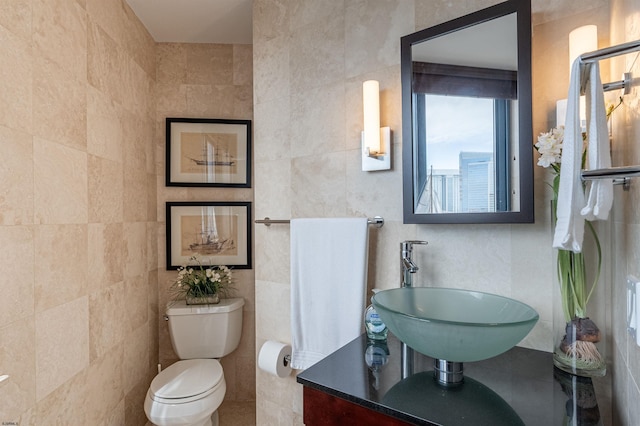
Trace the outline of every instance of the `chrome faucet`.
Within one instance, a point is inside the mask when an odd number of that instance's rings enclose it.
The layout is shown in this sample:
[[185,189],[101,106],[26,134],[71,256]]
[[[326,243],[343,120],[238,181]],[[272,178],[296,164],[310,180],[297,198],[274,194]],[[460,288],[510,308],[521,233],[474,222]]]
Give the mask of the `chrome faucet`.
[[401,287],[413,287],[413,274],[417,272],[420,268],[412,261],[413,244],[419,244],[424,245],[429,244],[425,241],[415,240],[408,240],[400,243],[401,253],[401,270],[402,278]]
[[[413,245],[416,244],[426,245],[427,241],[411,240],[400,242],[401,254],[400,258],[401,262],[401,270],[402,278],[401,287],[413,287],[413,276],[419,269],[412,259]],[[413,366],[414,352],[412,348],[411,348],[403,342],[401,345],[401,374],[403,379],[408,377],[413,374]]]

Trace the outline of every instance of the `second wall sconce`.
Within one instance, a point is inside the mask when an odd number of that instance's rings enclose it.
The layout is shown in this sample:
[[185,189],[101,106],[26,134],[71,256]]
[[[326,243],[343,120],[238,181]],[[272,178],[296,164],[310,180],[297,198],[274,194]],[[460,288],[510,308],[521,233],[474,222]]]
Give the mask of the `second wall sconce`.
[[380,128],[379,82],[375,80],[368,80],[363,83],[363,105],[364,127],[361,146],[362,152],[362,171],[389,170],[391,167],[390,159],[391,157],[391,140],[389,127]]
[[[586,25],[572,30],[569,35],[569,73],[575,59],[584,53],[598,50],[597,25]],[[567,99],[557,100],[556,109],[556,126],[565,125],[565,120],[567,105]],[[585,96],[580,96],[580,115],[581,125],[586,131],[586,105]]]

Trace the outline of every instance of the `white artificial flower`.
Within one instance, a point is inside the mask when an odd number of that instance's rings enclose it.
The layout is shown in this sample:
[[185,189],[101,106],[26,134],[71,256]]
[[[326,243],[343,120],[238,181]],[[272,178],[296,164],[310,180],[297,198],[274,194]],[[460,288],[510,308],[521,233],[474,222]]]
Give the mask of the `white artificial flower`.
[[545,133],[541,133],[535,145],[540,155],[537,164],[546,168],[552,165],[561,163],[561,158],[562,146],[564,135],[564,126],[560,126],[557,128],[551,129],[551,131]]

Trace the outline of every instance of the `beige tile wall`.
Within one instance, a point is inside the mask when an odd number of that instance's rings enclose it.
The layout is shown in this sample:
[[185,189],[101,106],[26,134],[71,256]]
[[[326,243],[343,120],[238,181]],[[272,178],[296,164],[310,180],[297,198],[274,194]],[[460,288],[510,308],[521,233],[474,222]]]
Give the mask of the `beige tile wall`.
[[[0,270],[3,277],[0,302],[0,374],[10,374],[10,380],[0,385],[0,420],[25,424],[144,424],[143,398],[160,361],[165,367],[175,360],[162,316],[167,287],[175,274],[164,271],[164,201],[194,200],[253,201],[253,190],[164,188],[164,118],[169,116],[252,119],[252,47],[243,45],[200,45],[156,44],[123,0],[17,0],[0,4],[0,40],[3,59],[0,68]],[[228,387],[227,400],[255,400],[254,278],[251,270],[236,272],[238,292],[246,300],[241,348],[223,360]]]
[[[157,195],[159,274],[159,302],[161,307],[165,306],[169,298],[168,289],[171,282],[178,274],[174,271],[166,271],[165,238],[165,201],[253,201],[253,188],[191,188],[165,187],[165,117],[253,119],[252,92],[252,46],[246,45],[194,44],[161,43],[157,46],[156,89],[157,102],[155,120],[156,134]],[[254,271],[237,269],[233,271],[238,295],[245,299],[241,343],[237,350],[222,359],[227,388],[226,400],[255,401],[255,324]],[[159,326],[159,360],[165,368],[178,359],[172,348],[166,322],[161,318],[164,312],[161,308],[157,318]]]
[[[343,0],[332,2],[330,7],[320,7],[316,1],[258,0],[254,2],[254,94],[256,149],[256,217],[383,216],[386,221],[383,229],[371,231],[369,275],[371,287],[389,288],[399,285],[398,244],[405,239],[427,239],[430,245],[415,251],[421,269],[416,278],[427,285],[458,285],[502,294],[530,303],[540,314],[541,320],[521,345],[551,351],[554,302],[558,289],[554,282],[554,253],[551,247],[550,192],[544,182],[552,178],[536,166],[536,223],[527,225],[402,225],[401,201],[401,156],[400,63],[399,42],[400,36],[497,3],[497,0],[462,2],[416,0],[408,1]],[[608,0],[556,1],[532,0],[534,136],[555,125],[555,102],[565,97],[568,83],[568,34],[572,28],[592,22],[599,26],[600,47],[608,46],[610,5]],[[290,342],[289,301],[289,230],[285,227],[256,227],[256,347],[269,339]],[[370,78],[381,80],[382,124],[393,128],[393,170],[370,173],[360,172],[359,135],[361,128],[361,83]],[[279,379],[257,370],[257,424],[302,424],[301,388],[293,377]],[[604,68],[603,79],[608,78],[608,68]],[[459,268],[462,259],[467,267]],[[624,4],[637,2],[618,0]]]
[[[159,360],[165,366],[175,360],[158,303],[166,304],[166,288],[174,274],[164,271],[164,202],[182,200],[253,200],[253,190],[219,190],[165,189],[164,184],[164,117],[172,116],[252,119],[252,47],[241,45],[157,45],[123,0],[14,0],[0,4],[0,159],[0,294],[0,373],[12,377],[0,386],[0,421],[27,424],[145,424],[142,402]],[[255,400],[253,271],[237,272],[239,294],[246,299],[243,336],[240,349],[223,361],[228,385],[227,399]]]
[[[619,190],[615,191],[613,225],[613,246],[614,272],[612,276],[613,302],[613,352],[614,402],[614,424],[634,425],[640,422],[640,349],[626,331],[626,283],[627,275],[640,276],[640,217],[638,210],[640,191],[637,180],[633,180],[629,192]],[[637,143],[640,132],[640,109],[638,88],[636,85],[624,99],[624,104],[613,116],[613,140],[614,146],[612,160],[614,165],[640,165],[640,148]],[[616,44],[640,39],[640,0],[611,0],[611,43]],[[611,60],[611,76],[621,76],[623,72],[631,72],[634,78],[640,70],[640,65],[637,61],[638,54],[634,53]]]
[[156,180],[154,140],[155,124],[155,42],[122,0],[13,0],[0,3],[0,145],[0,363],[0,374],[10,374],[10,379],[0,385],[0,422],[29,425],[62,424],[145,424],[142,401],[158,360]]

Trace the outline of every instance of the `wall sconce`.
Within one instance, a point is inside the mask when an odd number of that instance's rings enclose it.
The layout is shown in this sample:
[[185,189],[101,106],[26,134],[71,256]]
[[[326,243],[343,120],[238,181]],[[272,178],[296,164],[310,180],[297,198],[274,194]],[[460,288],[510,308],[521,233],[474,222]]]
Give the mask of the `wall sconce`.
[[[574,61],[579,56],[585,53],[597,50],[598,43],[597,40],[597,25],[586,25],[572,30],[569,35],[569,71],[570,73]],[[564,125],[566,115],[567,99],[557,100],[556,113],[557,126]],[[580,96],[580,115],[581,127],[586,131],[586,105],[585,96]]]
[[584,25],[586,26],[579,27],[571,31],[569,35],[569,71],[573,63],[576,58],[584,53],[591,52],[597,50],[598,43],[597,34],[597,25]]
[[363,105],[364,127],[362,134],[362,170],[366,171],[387,170],[391,168],[390,159],[391,155],[390,136],[390,128],[386,127],[380,128],[380,121],[379,82],[375,80],[368,80],[363,83]]

